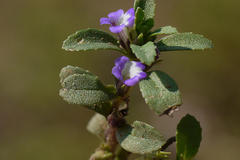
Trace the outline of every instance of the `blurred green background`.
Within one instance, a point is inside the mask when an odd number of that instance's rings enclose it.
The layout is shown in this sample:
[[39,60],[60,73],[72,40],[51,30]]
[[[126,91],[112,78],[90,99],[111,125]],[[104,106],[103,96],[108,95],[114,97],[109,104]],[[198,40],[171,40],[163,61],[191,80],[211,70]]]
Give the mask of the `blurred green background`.
[[[69,64],[83,67],[95,73],[106,83],[112,83],[111,69],[114,61],[121,54],[114,52],[69,53],[61,49],[62,41],[70,34],[79,29],[90,27],[99,28],[108,31],[107,26],[99,26],[99,18],[105,16],[110,12],[122,8],[126,10],[132,6],[132,0],[50,0],[0,0],[0,76],[0,160],[87,160],[99,143],[98,139],[84,129],[93,112],[79,106],[66,104],[57,94],[60,87],[58,75],[61,68]],[[202,34],[212,40],[215,45],[214,49],[203,52],[174,52],[162,53],[163,63],[155,67],[170,74],[178,83],[183,95],[184,104],[179,112],[175,113],[173,118],[156,116],[145,104],[136,86],[132,94],[131,107],[129,117],[129,121],[136,119],[151,123],[167,137],[174,136],[177,122],[184,115],[189,112],[200,120],[203,130],[203,140],[196,160],[239,160],[240,130],[239,124],[240,118],[240,90],[239,83],[240,79],[239,64],[240,57],[239,52],[240,23],[239,0],[157,0],[156,26],[171,25],[177,27],[180,32],[192,32]],[[174,145],[169,149],[174,150]]]

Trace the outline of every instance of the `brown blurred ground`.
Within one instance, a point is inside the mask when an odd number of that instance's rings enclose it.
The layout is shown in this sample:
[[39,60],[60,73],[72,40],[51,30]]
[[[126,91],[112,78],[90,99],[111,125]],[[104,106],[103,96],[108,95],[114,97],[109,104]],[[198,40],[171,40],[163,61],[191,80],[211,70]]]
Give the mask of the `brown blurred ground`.
[[[75,105],[68,105],[58,96],[59,84],[58,74],[60,69],[67,64],[82,66],[97,74],[105,83],[112,83],[111,69],[114,59],[120,54],[109,52],[92,52],[88,54],[70,53],[61,50],[61,44],[68,34],[72,33],[79,29],[93,27],[107,30],[107,27],[99,26],[99,18],[110,12],[120,8],[127,9],[131,7],[133,2],[128,0],[89,0],[85,1],[81,0],[39,0],[0,0],[0,76],[0,160],[64,160],[87,159],[98,144],[97,138],[89,134],[85,129],[86,124],[93,112]],[[203,129],[203,140],[197,160],[237,160],[240,142],[240,129],[239,125],[240,117],[240,91],[239,52],[240,22],[239,1],[231,0],[160,0],[158,4],[156,16],[157,26],[170,25],[177,27],[179,31],[203,34],[214,41],[215,49],[203,52],[175,52],[162,54],[164,62],[156,68],[165,71],[175,78],[182,91],[184,103],[180,111],[176,113],[174,118],[163,117],[159,118],[147,107],[138,92],[138,86],[132,96],[129,120],[138,119],[152,124],[168,137],[174,135],[177,122],[182,116],[188,112],[196,116],[201,122]]]

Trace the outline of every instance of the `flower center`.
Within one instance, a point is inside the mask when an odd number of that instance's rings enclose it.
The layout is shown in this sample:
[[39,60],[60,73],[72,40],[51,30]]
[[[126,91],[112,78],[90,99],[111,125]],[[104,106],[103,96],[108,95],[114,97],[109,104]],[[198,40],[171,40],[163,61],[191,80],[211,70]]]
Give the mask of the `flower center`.
[[127,25],[128,25],[129,21],[128,21],[131,16],[130,14],[124,14],[120,17],[119,21],[119,25],[124,25],[122,24]]
[[127,62],[124,66],[123,71],[122,69],[122,74],[124,79],[132,78],[138,75],[138,74],[142,72],[141,68],[139,68],[136,64],[136,62],[132,61]]

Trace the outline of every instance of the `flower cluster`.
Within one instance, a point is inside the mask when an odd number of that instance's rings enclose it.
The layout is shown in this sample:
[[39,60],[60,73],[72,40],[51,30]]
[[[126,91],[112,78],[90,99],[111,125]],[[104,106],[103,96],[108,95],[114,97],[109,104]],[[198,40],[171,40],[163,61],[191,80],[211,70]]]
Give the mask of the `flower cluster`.
[[[115,65],[112,70],[112,74],[118,79],[128,86],[132,86],[139,82],[140,80],[145,78],[147,75],[143,70],[145,69],[145,65],[140,62],[132,61],[130,61],[128,57],[124,56],[122,56],[115,60]],[[110,28],[109,28],[111,32],[116,33],[120,35],[120,40],[126,42],[127,36],[128,34],[126,30],[128,28],[133,27],[135,18],[135,12],[133,8],[130,8],[126,13],[121,9],[115,12],[112,12],[108,14],[108,18],[105,17],[100,19],[100,24],[111,24]]]

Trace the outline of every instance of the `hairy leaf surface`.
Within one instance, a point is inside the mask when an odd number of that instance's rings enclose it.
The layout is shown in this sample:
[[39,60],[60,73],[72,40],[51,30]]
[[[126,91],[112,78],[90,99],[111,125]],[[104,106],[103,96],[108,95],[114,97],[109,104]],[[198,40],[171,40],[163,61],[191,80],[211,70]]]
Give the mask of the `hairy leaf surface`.
[[161,148],[165,141],[162,135],[156,129],[149,125],[143,122],[137,121],[136,121],[131,125],[133,126],[127,125],[126,125],[118,129],[117,134],[117,139],[121,146],[122,147],[126,150],[132,153],[143,154],[151,153]]
[[111,35],[103,31],[95,29],[86,29],[78,31],[77,32],[69,36],[64,42],[62,48],[69,51],[81,51],[100,50],[115,50],[123,52],[123,51],[119,46],[117,39],[116,39]]
[[66,101],[70,103],[79,104],[83,106],[86,106],[91,109],[95,111],[104,115],[108,115],[111,110],[111,107],[110,102],[114,96],[114,90],[112,87],[108,87],[104,86],[97,76],[94,75],[88,71],[83,69],[79,67],[68,66],[64,68],[63,68],[60,73],[61,84],[63,88],[60,91],[60,96]]
[[153,71],[149,73],[148,72],[148,77],[140,82],[139,84],[141,93],[145,100],[145,101],[153,111],[160,115],[164,113],[168,110],[174,107],[182,105],[182,101],[180,92],[176,83],[172,78],[165,73],[161,71]]
[[165,37],[156,43],[157,46],[160,51],[168,51],[187,50],[201,50],[211,48],[213,47],[212,42],[203,36],[198,34],[188,33],[177,33]]

